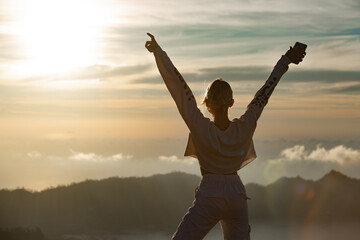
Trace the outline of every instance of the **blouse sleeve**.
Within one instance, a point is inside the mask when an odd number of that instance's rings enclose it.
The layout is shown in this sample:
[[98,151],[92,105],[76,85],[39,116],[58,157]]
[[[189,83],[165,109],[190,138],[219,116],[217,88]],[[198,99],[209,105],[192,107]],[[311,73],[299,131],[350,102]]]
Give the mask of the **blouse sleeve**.
[[274,68],[264,85],[258,90],[253,99],[247,107],[246,111],[242,117],[250,128],[256,128],[256,123],[260,116],[271,95],[283,74],[288,70],[288,65],[292,62],[288,57],[283,55],[277,63]]
[[203,115],[197,106],[196,101],[194,97],[192,92],[182,76],[173,64],[170,59],[165,52],[159,47],[157,47],[154,52],[155,57],[157,66],[166,86],[175,102],[178,109],[181,115],[188,127],[190,131],[191,131],[200,125],[199,121],[206,121]]

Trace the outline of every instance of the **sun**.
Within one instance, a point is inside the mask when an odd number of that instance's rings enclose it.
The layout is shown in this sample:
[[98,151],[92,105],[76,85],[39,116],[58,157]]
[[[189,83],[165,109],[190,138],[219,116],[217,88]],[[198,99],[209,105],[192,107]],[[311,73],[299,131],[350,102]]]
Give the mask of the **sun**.
[[18,69],[23,75],[30,76],[63,73],[69,72],[77,68],[95,64],[100,55],[100,45],[101,35],[107,18],[106,13],[99,4],[102,1],[80,0],[33,0],[31,1],[20,1],[16,11],[17,17],[16,31],[19,38],[22,54],[24,58],[22,62],[18,64]]

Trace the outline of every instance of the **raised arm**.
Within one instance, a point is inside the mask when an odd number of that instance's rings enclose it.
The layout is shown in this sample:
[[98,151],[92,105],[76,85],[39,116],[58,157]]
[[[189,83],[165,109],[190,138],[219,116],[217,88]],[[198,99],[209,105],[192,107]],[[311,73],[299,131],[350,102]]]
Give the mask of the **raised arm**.
[[299,64],[302,60],[306,54],[305,52],[300,49],[291,47],[286,53],[286,54],[282,56],[275,66],[273,70],[264,85],[258,90],[253,99],[248,106],[247,110],[243,116],[242,116],[245,120],[251,127],[255,127],[256,123],[260,116],[271,95],[283,74],[288,70],[288,65],[291,63]]
[[147,41],[145,45],[148,50],[154,54],[158,69],[163,79],[165,84],[174,100],[181,115],[190,130],[191,131],[199,125],[199,121],[203,121],[205,119],[197,106],[196,101],[191,90],[179,72],[173,64],[167,55],[160,47],[152,34],[148,33],[148,35],[151,39],[151,41]]

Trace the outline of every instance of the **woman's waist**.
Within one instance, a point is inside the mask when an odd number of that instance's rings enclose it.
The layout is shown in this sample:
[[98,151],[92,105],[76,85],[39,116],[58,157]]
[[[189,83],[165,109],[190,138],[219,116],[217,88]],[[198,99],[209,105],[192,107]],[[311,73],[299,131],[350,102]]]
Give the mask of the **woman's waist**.
[[237,184],[243,185],[243,184],[239,176],[236,171],[236,173],[229,174],[215,173],[205,173],[202,177],[200,185],[213,186],[223,186],[224,184],[239,185]]
[[237,171],[232,172],[228,173],[218,173],[211,171],[205,170],[205,169],[200,167],[200,170],[203,177],[205,174],[214,174],[229,175],[237,175]]
[[216,174],[233,175],[237,175],[237,171],[239,170],[242,163],[244,159],[240,158],[232,157],[217,156],[215,153],[211,158],[207,158],[200,156],[198,156],[198,157],[200,168],[202,175],[209,174]]
[[244,186],[239,176],[237,175],[214,174],[205,174],[204,176],[203,174],[199,187],[199,191],[205,193],[210,196],[221,196],[225,194],[246,194],[246,191]]

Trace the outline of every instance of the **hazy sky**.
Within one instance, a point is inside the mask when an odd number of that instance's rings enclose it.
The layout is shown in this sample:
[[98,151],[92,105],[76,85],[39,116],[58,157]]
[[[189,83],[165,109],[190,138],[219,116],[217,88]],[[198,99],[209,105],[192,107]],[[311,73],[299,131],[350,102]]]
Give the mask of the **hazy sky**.
[[261,87],[277,60],[297,41],[308,44],[307,56],[299,66],[292,65],[279,84],[259,121],[254,141],[259,158],[239,172],[245,182],[268,183],[281,176],[296,176],[317,179],[333,168],[355,177],[360,177],[360,37],[360,0],[253,1],[249,0],[225,1],[203,0],[199,1],[81,0],[0,0],[0,188],[24,187],[38,189],[90,178],[103,178],[113,176],[145,176],[173,171],[182,171],[199,174],[199,167],[194,159],[183,157],[188,131],[158,73],[153,56],[144,47],[147,31],[152,33],[183,75],[200,103],[206,86],[218,76],[229,81],[234,91],[235,104],[231,112],[232,119],[241,116],[257,89]]

